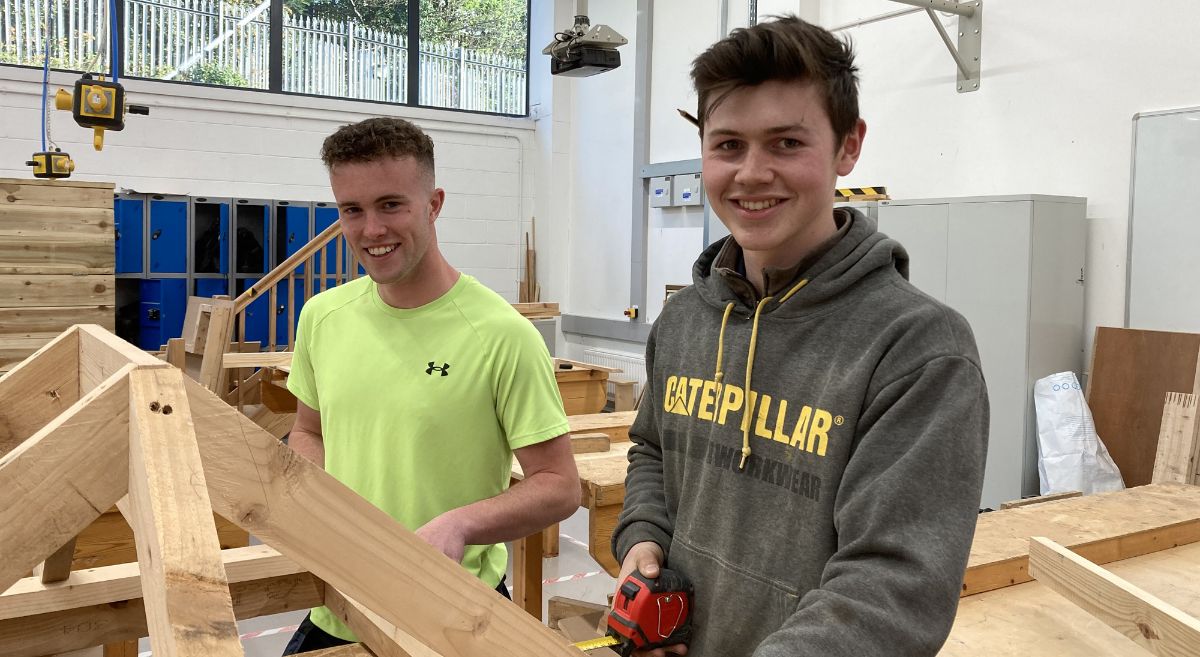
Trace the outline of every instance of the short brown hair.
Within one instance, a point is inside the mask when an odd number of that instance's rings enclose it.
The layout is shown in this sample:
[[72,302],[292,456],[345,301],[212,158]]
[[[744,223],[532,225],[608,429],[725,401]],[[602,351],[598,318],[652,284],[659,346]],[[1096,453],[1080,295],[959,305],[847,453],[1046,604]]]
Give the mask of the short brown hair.
[[752,27],[735,29],[728,37],[716,43],[694,60],[691,74],[698,97],[698,125],[702,133],[707,115],[733,91],[742,87],[756,86],[768,81],[794,81],[815,83],[821,89],[834,132],[839,141],[852,130],[859,118],[857,82],[857,74],[851,42],[836,37],[828,31],[794,16],[784,16]]
[[412,157],[432,175],[434,171],[434,146],[430,137],[413,123],[399,118],[378,117],[343,126],[324,140],[321,151],[321,157],[326,167],[332,169],[336,164],[371,161],[391,157],[397,158]]

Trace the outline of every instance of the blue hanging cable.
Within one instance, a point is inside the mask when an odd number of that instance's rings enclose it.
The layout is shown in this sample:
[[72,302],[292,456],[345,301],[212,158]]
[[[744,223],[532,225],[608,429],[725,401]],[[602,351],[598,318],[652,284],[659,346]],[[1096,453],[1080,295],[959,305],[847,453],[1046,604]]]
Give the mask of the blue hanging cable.
[[111,0],[110,5],[110,52],[111,74],[111,81],[115,83],[119,80],[118,46],[117,5],[118,0]]
[[42,152],[47,152],[47,109],[48,79],[51,49],[50,44],[51,23],[53,12],[53,4],[54,0],[47,0],[46,28],[44,32],[45,45],[44,52],[43,82],[41,116],[41,138]]

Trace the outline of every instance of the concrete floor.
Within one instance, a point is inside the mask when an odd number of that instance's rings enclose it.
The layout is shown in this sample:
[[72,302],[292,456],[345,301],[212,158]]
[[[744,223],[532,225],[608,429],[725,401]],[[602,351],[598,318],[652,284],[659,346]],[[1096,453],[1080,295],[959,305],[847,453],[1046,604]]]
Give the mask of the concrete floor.
[[[615,579],[606,574],[588,553],[586,543],[588,535],[587,512],[581,509],[560,525],[560,553],[558,557],[543,560],[543,577],[547,580],[570,577],[568,581],[545,584],[543,588],[543,600],[556,596],[564,596],[596,603],[604,603],[608,595],[615,590]],[[292,628],[300,623],[306,612],[291,612],[241,621],[239,626],[246,657],[278,657],[292,634]],[[71,653],[69,657],[102,657],[100,649]],[[148,657],[151,653],[148,639],[143,638],[139,645],[139,657]],[[512,581],[510,558],[507,582],[511,590]],[[545,617],[545,605],[543,601],[543,618]]]

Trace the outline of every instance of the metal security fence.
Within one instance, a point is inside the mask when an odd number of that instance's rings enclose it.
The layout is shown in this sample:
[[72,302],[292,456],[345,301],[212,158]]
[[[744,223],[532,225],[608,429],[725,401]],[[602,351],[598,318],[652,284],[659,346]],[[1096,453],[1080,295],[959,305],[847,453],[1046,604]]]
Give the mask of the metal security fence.
[[[269,0],[245,6],[217,0],[123,0],[125,23],[123,46],[126,75],[265,89],[270,77]],[[284,12],[282,69],[283,91],[347,98],[402,103],[408,102],[408,36],[369,28],[358,24]],[[99,71],[108,70],[108,0],[0,0],[0,63],[42,65],[47,10],[53,5],[51,28],[51,65],[57,68]],[[509,114],[526,113],[526,72],[524,60],[462,48],[453,43],[419,43],[419,103],[423,105]]]

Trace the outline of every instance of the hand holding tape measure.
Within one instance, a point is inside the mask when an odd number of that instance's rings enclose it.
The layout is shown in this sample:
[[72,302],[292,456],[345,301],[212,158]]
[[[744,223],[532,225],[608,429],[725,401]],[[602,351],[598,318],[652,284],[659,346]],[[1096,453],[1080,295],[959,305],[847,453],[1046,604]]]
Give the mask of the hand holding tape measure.
[[628,657],[636,650],[645,650],[687,643],[691,634],[691,611],[694,586],[682,573],[662,568],[657,578],[649,578],[635,569],[621,584],[613,601],[613,608],[608,618],[608,631],[604,637],[576,643],[576,647],[586,651],[611,646],[623,657]]

